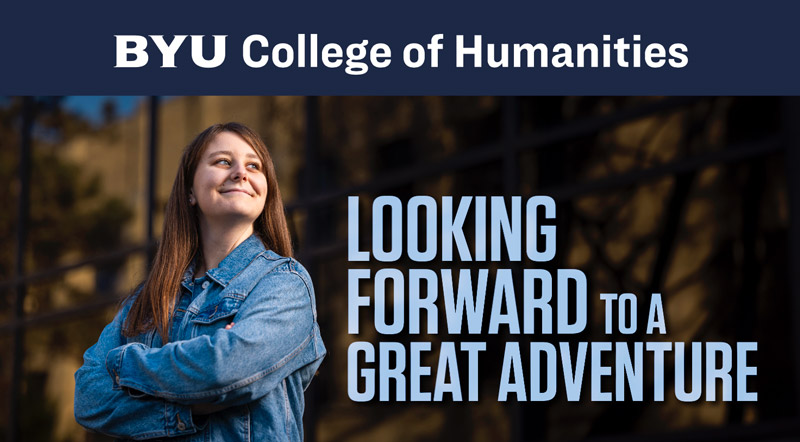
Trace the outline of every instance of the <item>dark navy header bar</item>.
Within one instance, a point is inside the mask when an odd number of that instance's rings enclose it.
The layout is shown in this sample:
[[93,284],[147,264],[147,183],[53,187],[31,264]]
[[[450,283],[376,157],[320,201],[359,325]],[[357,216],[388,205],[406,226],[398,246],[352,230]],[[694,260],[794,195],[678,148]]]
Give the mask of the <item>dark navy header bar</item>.
[[337,94],[347,95],[512,94],[550,95],[573,94],[689,95],[700,94],[739,94],[779,95],[799,93],[800,64],[796,49],[800,33],[794,25],[800,6],[788,2],[680,1],[658,4],[637,1],[571,2],[414,3],[379,6],[373,2],[271,4],[264,2],[143,2],[123,5],[89,1],[46,5],[23,1],[12,5],[0,35],[3,50],[2,91],[6,94],[91,94],[170,95],[193,94]]

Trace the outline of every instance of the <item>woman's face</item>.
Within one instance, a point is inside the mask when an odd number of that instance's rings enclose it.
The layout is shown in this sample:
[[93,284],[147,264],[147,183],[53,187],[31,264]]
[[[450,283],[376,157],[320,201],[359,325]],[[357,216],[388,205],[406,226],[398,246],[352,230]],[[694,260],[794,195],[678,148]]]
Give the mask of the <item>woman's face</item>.
[[202,221],[211,222],[219,221],[226,222],[238,222],[246,220],[250,223],[254,222],[264,209],[268,189],[262,163],[255,151],[243,138],[233,132],[223,132],[215,136],[206,148],[195,171],[193,185],[190,194],[190,203],[197,207]]

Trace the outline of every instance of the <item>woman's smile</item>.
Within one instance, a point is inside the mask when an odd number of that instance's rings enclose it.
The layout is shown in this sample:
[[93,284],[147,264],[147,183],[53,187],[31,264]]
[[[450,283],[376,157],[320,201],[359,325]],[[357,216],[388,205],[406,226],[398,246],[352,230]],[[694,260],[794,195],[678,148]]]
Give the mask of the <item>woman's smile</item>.
[[253,197],[251,193],[244,189],[227,189],[229,190],[224,190],[220,191],[220,193],[225,194],[242,194]]

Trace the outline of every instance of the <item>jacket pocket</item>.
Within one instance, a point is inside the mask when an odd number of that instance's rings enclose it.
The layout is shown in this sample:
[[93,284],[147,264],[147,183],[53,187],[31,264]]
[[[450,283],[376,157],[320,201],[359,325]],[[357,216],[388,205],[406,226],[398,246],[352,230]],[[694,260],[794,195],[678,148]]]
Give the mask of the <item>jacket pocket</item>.
[[218,302],[204,307],[191,321],[196,324],[210,324],[225,318],[229,318],[233,316],[238,312],[241,301],[237,299],[226,297]]
[[201,335],[209,335],[231,323],[238,312],[241,301],[233,298],[222,298],[219,302],[204,307],[191,321],[191,337],[195,337]]

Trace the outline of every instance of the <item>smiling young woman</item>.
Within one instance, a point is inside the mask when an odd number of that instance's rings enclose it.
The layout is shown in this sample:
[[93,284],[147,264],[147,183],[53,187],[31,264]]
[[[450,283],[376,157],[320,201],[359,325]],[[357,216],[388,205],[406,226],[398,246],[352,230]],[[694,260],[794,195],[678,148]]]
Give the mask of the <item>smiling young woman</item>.
[[241,229],[247,233],[252,233],[252,225],[265,206],[269,188],[266,176],[262,170],[262,160],[253,148],[238,134],[230,132],[221,132],[212,139],[202,156],[196,169],[192,187],[189,192],[189,202],[200,214],[201,232],[205,233],[235,231]]
[[312,283],[305,269],[292,258],[290,239],[271,156],[258,135],[241,123],[215,124],[201,133],[185,148],[165,212],[164,232],[150,273],[84,356],[84,364],[76,374],[75,415],[79,423],[93,430],[117,437],[143,439],[181,436],[217,441],[258,440],[302,440],[303,391],[307,387],[326,352],[319,331]]

